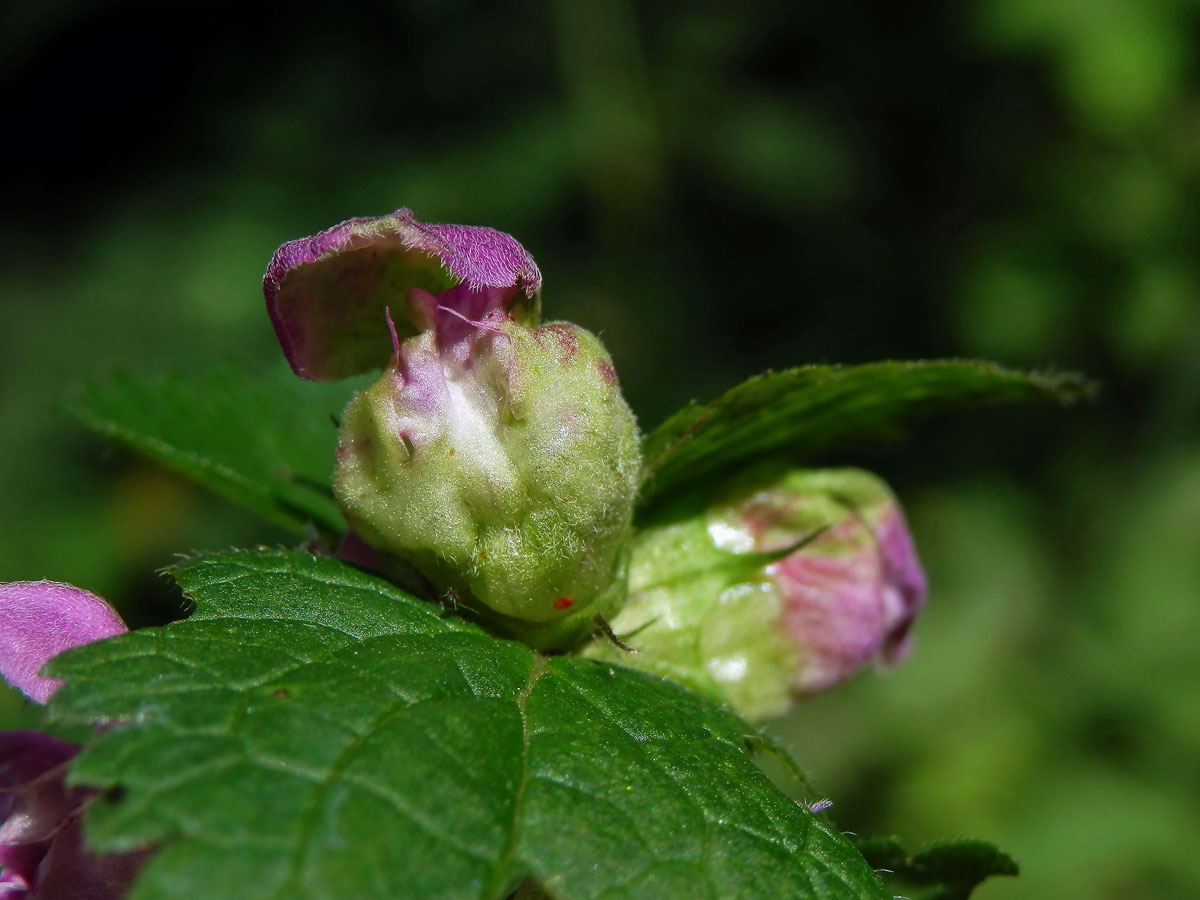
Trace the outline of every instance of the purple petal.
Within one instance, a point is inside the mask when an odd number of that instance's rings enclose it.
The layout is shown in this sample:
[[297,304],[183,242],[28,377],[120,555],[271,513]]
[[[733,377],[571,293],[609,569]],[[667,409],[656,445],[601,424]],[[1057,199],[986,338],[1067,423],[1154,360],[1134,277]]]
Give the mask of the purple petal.
[[40,732],[32,731],[0,731],[0,793],[6,793],[35,779],[73,758],[78,750],[74,745]]
[[36,884],[39,867],[62,823],[73,815],[85,796],[83,791],[66,789],[63,778],[66,763],[78,752],[75,746],[37,731],[0,732],[0,867],[4,871],[0,883],[16,896],[24,896],[23,892]]
[[67,764],[77,751],[77,747],[36,731],[0,732],[0,868],[0,898],[11,900],[116,900],[124,896],[149,851],[97,856],[84,847],[79,820],[92,791],[84,788],[68,788],[64,780]]
[[881,661],[888,665],[900,662],[908,655],[911,642],[909,632],[914,621],[925,604],[927,596],[927,581],[904,517],[898,506],[887,511],[876,528],[876,535],[882,554],[884,566],[884,593],[886,600],[889,627],[881,648]]
[[926,598],[925,577],[899,506],[889,505],[874,526],[857,516],[850,516],[814,542],[768,568],[786,597],[783,626],[796,645],[803,648],[802,660],[792,683],[801,695],[823,690],[838,684],[874,658],[887,666],[902,661],[909,651],[909,631]]
[[[845,680],[878,652],[888,628],[883,590],[881,555],[857,519],[847,519],[808,546],[767,568],[780,587],[786,602],[781,624],[796,646],[803,648],[799,666],[793,677],[793,686],[802,694],[824,690]],[[848,552],[842,548],[848,544],[854,547]]]
[[381,570],[382,564],[379,552],[364,542],[352,529],[343,536],[335,552],[336,558],[355,566],[373,571]]
[[[384,308],[406,310],[410,291],[417,289],[436,296],[461,284],[483,295],[483,303],[472,301],[469,318],[478,318],[491,309],[523,308],[522,315],[535,321],[542,278],[531,256],[510,236],[490,228],[420,223],[407,208],[383,217],[351,219],[313,236],[281,245],[268,266],[263,285],[268,312],[283,350],[296,375],[313,380],[335,380],[382,366],[389,359],[390,338],[384,325]],[[402,337],[427,328],[428,307],[417,301],[412,312],[413,322],[400,322]]]
[[45,703],[62,682],[37,674],[49,660],[68,649],[125,632],[126,627],[115,611],[100,597],[70,585],[43,581],[0,584],[0,674],[13,685],[38,703]]
[[39,868],[36,888],[29,896],[29,900],[118,900],[126,896],[133,881],[150,854],[147,850],[117,854],[95,855],[86,848],[78,818],[67,823],[52,842]]
[[[779,588],[784,602],[781,625],[791,644],[800,652],[791,683],[799,695],[833,687],[873,660],[888,666],[903,660],[909,648],[909,632],[926,599],[926,581],[900,506],[882,479],[859,469],[797,471],[775,485],[752,493],[731,521],[734,538],[751,538],[753,549],[761,553],[781,550],[823,525],[828,529],[767,569]],[[739,537],[739,519],[747,534]]]

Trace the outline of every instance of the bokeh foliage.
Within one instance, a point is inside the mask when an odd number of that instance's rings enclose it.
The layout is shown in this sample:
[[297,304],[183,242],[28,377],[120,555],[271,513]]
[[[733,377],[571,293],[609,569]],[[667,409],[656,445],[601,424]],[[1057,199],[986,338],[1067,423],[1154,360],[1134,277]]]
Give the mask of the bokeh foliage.
[[345,217],[409,205],[426,219],[492,225],[514,233],[535,255],[545,275],[547,312],[602,332],[644,425],[772,365],[979,354],[1010,364],[1084,369],[1104,383],[1102,403],[1068,412],[1014,410],[932,423],[907,444],[827,461],[872,466],[905,498],[934,589],[911,662],[888,679],[864,678],[799,710],[776,729],[813,772],[840,825],[864,834],[899,833],[908,845],[966,833],[997,841],[1022,862],[1022,877],[986,883],[979,898],[1187,898],[1200,890],[1191,850],[1200,838],[1200,537],[1200,75],[1196,68],[1200,9],[1190,0],[971,0],[924,5],[725,2],[363,3],[335,8],[258,2],[172,4],[58,0],[0,11],[0,105],[7,132],[0,254],[1,580],[55,577],[107,594],[139,624],[175,616],[178,601],[152,571],[188,548],[292,540],[87,435],[52,409],[80,380],[124,366],[148,373],[228,364],[281,368],[256,285],[274,247]]

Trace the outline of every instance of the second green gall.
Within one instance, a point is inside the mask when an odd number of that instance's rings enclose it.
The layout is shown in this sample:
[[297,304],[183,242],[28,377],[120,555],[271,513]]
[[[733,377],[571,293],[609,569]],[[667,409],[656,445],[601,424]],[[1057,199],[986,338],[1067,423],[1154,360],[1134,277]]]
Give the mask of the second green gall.
[[831,688],[873,660],[886,666],[900,661],[908,652],[911,627],[926,599],[926,581],[900,506],[887,485],[873,474],[853,468],[754,473],[714,494],[701,508],[683,507],[642,528],[635,540],[630,567],[630,600],[612,626],[638,653],[622,653],[602,638],[592,642],[585,652],[673,678],[724,701],[751,720],[781,715],[793,699]]

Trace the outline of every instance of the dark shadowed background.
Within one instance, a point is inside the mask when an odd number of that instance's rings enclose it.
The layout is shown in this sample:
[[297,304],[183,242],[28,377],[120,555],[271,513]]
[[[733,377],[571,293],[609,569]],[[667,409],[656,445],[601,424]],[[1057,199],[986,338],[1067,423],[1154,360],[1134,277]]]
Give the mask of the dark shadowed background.
[[[938,837],[981,836],[1007,847],[1024,865],[1021,879],[986,884],[978,898],[1171,900],[1200,894],[1200,374],[1200,4],[1186,0],[966,0],[933,4],[551,0],[501,5],[464,0],[322,4],[41,0],[0,11],[0,104],[4,189],[0,196],[0,581],[53,577],[109,596],[139,625],[175,616],[178,600],[155,570],[183,549],[291,540],[152,466],[88,436],[54,408],[81,381],[116,369],[185,371],[227,362],[263,369],[283,366],[258,293],[261,274],[276,245],[346,218],[411,206],[422,219],[491,225],[516,235],[542,266],[547,314],[602,332],[643,425],[769,366],[973,354],[1020,366],[1083,369],[1104,383],[1101,403],[1084,409],[969,412],[920,425],[906,444],[823,460],[874,467],[901,492],[931,578],[932,598],[910,663],[883,679],[867,674],[775,725],[832,800],[835,820],[860,834],[896,833],[913,845]],[[6,721],[27,716],[5,695]]]

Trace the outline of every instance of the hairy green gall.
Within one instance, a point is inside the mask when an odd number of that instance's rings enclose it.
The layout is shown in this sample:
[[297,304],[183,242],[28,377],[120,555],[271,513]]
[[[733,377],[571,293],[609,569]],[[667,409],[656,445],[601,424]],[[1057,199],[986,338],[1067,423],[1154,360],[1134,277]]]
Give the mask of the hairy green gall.
[[[296,371],[310,378],[359,369],[375,344],[362,339],[361,315],[376,315],[375,330],[391,337],[391,354],[380,378],[349,401],[340,426],[333,489],[349,525],[367,546],[405,561],[438,592],[479,611],[505,631],[539,647],[570,647],[596,628],[595,618],[615,616],[626,596],[625,562],[641,461],[638,431],[607,351],[594,335],[570,323],[534,324],[540,275],[528,254],[511,237],[488,229],[423,225],[404,210],[379,220],[357,220],[281,248],[267,273],[266,294],[282,345]],[[356,319],[352,338],[338,314]],[[443,284],[428,274],[439,265]],[[403,313],[398,327],[391,310]]]

